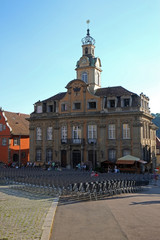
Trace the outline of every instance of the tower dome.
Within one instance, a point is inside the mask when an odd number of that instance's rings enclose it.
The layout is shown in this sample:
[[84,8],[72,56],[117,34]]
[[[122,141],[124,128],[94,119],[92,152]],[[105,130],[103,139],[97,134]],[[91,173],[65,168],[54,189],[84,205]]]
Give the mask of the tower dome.
[[82,40],[81,40],[83,45],[87,45],[92,44],[90,45],[95,45],[95,39],[90,36],[90,31],[91,30],[87,29],[87,33],[86,37],[82,38]]

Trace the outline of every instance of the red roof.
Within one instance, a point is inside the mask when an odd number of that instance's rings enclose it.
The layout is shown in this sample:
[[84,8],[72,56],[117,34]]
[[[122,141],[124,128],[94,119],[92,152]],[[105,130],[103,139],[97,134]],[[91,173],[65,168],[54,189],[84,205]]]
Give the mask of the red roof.
[[29,136],[29,124],[28,120],[25,120],[31,116],[27,114],[17,113],[16,113],[5,111],[4,112],[6,118],[7,118],[6,120],[9,125],[11,129],[11,134],[16,135],[24,135]]

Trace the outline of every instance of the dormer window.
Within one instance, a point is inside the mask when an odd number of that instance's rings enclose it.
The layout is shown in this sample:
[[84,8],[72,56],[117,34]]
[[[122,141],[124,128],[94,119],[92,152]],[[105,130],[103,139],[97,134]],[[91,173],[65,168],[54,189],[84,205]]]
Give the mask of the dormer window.
[[42,106],[40,105],[38,106],[37,107],[37,113],[42,113]]
[[53,105],[48,105],[48,112],[53,112]]
[[87,72],[83,72],[82,75],[82,79],[86,84],[88,81],[88,77]]
[[124,107],[129,107],[130,105],[130,99],[124,99]]
[[115,100],[111,100],[109,101],[110,105],[110,108],[114,108],[115,106]]

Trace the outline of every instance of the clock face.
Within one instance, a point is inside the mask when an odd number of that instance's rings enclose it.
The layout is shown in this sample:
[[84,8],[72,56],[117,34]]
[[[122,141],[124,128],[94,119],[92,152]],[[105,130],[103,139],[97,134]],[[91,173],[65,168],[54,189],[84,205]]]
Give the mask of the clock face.
[[81,61],[81,63],[86,63],[87,61],[84,57]]

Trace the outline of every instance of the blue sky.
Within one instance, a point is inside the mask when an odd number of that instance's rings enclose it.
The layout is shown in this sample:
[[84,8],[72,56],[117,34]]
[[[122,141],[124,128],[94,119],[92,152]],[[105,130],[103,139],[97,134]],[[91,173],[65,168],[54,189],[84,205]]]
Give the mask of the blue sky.
[[86,20],[90,18],[90,35],[96,39],[95,57],[100,57],[102,64],[102,76],[101,81],[102,87],[115,86],[122,86],[127,89],[138,94],[142,92],[150,98],[150,104],[151,112],[155,113],[160,112],[160,24],[160,0],[101,0],[97,1],[83,0],[79,1],[67,0],[0,0],[0,86],[1,90],[0,97],[0,106],[7,111],[29,113],[33,112],[33,104],[39,100],[43,100],[52,96],[60,92],[66,91],[65,87],[68,82],[76,78],[76,74],[75,69],[77,60],[82,56],[81,44],[81,39],[86,36],[86,31],[87,27]]

